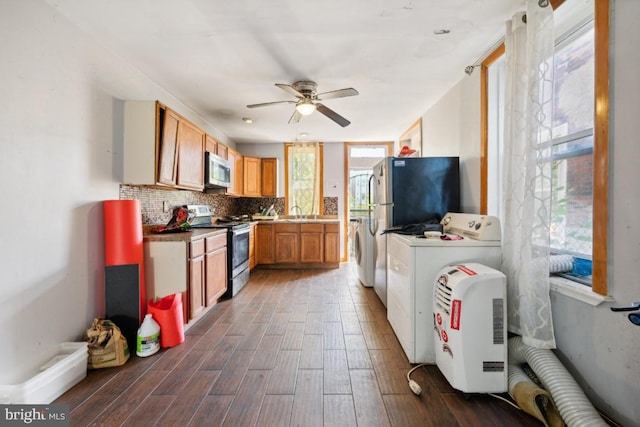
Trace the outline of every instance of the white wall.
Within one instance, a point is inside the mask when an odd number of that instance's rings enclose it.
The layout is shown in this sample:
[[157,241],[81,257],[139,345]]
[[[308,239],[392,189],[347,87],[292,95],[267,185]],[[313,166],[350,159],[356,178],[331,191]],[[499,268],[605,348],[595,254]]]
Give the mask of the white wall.
[[102,200],[118,198],[122,164],[123,99],[151,100],[160,99],[220,138],[216,131],[190,114],[190,110],[117,57],[93,43],[56,13],[54,8],[34,0],[0,2],[0,38],[3,42],[0,75],[0,191],[2,197],[0,244],[0,343],[0,384],[20,383],[31,376],[59,342],[80,340],[93,317],[104,313],[103,284],[104,261]]
[[[640,426],[640,356],[640,329],[629,322],[625,313],[612,313],[608,307],[640,301],[640,282],[636,267],[640,262],[640,228],[638,224],[640,169],[637,164],[640,157],[640,124],[637,105],[640,94],[637,71],[640,66],[640,32],[636,22],[640,12],[640,3],[636,0],[614,0],[612,36],[613,42],[612,51],[610,153],[609,293],[616,302],[595,307],[552,291],[551,298],[554,325],[558,349],[556,353],[596,406],[621,424],[627,426]],[[463,209],[469,212],[479,212],[479,137],[480,133],[479,110],[479,72],[464,78],[422,116],[424,155],[460,155],[463,163],[462,176]]]
[[461,211],[469,213],[479,213],[480,201],[480,85],[479,70],[468,77],[460,70],[461,80],[442,98],[422,116],[422,156],[459,156],[461,168],[460,172],[461,192]]

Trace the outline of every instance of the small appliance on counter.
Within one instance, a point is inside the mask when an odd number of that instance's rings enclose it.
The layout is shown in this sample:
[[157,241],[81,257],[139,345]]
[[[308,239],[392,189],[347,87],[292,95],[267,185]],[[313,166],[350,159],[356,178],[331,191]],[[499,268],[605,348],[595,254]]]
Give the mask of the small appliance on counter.
[[191,227],[198,228],[206,228],[212,226],[215,222],[215,212],[210,206],[204,205],[184,205],[181,207],[185,209],[189,212],[190,220],[189,222]]

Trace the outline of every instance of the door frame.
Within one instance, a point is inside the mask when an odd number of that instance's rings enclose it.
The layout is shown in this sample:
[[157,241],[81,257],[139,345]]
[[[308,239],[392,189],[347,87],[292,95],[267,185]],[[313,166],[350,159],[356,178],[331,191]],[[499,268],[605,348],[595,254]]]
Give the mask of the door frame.
[[344,256],[341,261],[345,262],[349,260],[348,234],[349,230],[349,211],[350,213],[349,204],[349,188],[350,148],[353,146],[385,146],[387,149],[387,155],[392,157],[395,141],[377,141],[375,142],[344,142],[344,186],[343,184],[344,192],[344,196],[343,229],[343,238]]

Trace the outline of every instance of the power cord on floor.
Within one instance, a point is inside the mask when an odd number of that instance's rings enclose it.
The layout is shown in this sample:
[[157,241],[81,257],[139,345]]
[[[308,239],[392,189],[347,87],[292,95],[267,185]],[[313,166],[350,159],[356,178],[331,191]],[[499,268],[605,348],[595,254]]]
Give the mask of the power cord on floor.
[[415,381],[410,378],[411,373],[412,373],[417,369],[421,367],[427,365],[425,364],[419,364],[411,369],[407,374],[406,376],[408,383],[409,386],[412,392],[416,395],[420,395],[422,390],[419,384]]
[[517,409],[521,411],[523,410],[518,406],[518,405],[511,401],[503,397],[492,393],[488,393],[488,395],[505,402]]

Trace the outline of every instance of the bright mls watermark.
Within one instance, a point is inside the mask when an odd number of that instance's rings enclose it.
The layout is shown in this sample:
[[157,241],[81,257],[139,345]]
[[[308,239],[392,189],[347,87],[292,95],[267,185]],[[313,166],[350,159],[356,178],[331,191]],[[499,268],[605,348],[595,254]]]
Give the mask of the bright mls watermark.
[[46,405],[0,405],[0,426],[22,426],[26,425],[33,426],[38,426],[67,427],[70,425],[69,420],[69,405],[65,404],[52,404]]

